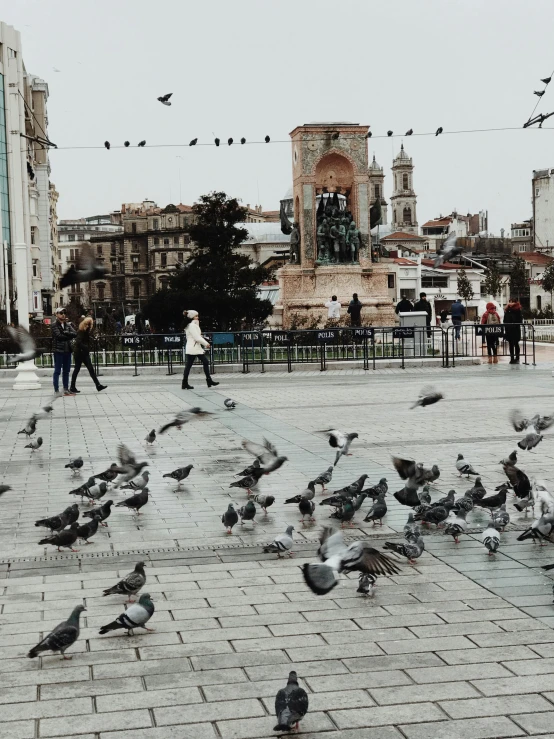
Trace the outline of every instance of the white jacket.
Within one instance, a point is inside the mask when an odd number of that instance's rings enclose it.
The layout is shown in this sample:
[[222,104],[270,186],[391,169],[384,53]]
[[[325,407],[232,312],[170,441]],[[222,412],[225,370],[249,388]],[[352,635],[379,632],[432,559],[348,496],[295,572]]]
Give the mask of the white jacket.
[[203,347],[208,347],[209,343],[202,337],[198,320],[192,320],[187,326],[185,330],[186,338],[187,339],[185,353],[191,355],[200,355],[205,353]]
[[325,303],[325,307],[328,308],[328,318],[340,318],[340,313],[341,305],[339,301],[332,301],[332,300]]

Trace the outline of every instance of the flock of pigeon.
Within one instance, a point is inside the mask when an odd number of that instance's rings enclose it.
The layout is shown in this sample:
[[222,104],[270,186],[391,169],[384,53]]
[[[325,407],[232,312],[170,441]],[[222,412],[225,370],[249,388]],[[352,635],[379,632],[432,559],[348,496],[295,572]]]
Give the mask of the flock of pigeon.
[[[321,500],[319,505],[329,507],[331,524],[323,527],[318,551],[319,561],[302,565],[305,583],[317,595],[327,595],[339,582],[341,573],[359,572],[357,592],[366,597],[371,593],[378,577],[400,573],[399,555],[413,565],[426,549],[420,528],[434,525],[457,542],[468,529],[467,517],[474,509],[489,510],[491,518],[481,537],[490,557],[498,551],[501,534],[511,520],[505,506],[509,489],[516,497],[515,509],[526,513],[539,505],[541,515],[517,538],[522,541],[529,538],[543,544],[554,530],[554,499],[543,484],[532,482],[517,464],[517,451],[501,461],[507,480],[488,496],[477,470],[460,453],[454,465],[459,477],[474,478],[472,487],[459,497],[453,490],[433,503],[429,487],[435,485],[441,474],[437,464],[427,467],[422,463],[393,455],[392,463],[404,486],[393,495],[399,503],[410,509],[402,542],[384,542],[382,552],[362,540],[347,544],[334,522],[340,522],[340,528],[353,525],[354,517],[367,499],[372,503],[362,520],[381,525],[387,513],[388,481],[382,477],[376,485],[365,487],[366,474]],[[110,488],[134,493],[116,503],[115,507],[127,507],[137,515],[149,499],[147,461],[138,461],[126,445],[121,443],[117,451],[118,461],[69,492],[98,505],[81,513],[85,521],[79,523],[80,508],[75,502],[58,515],[38,520],[34,525],[50,529],[51,535],[40,540],[39,544],[71,549],[79,538],[87,543],[107,521],[112,512],[113,500],[101,501]],[[229,535],[236,523],[254,522],[259,508],[265,514],[276,498],[256,491],[260,479],[279,470],[287,460],[265,438],[262,445],[244,439],[242,446],[255,460],[238,475],[242,478],[229,486],[246,490],[248,501],[238,511],[230,504],[221,518]],[[151,595],[143,592],[137,603],[131,601],[146,585],[145,562],[139,562],[131,573],[103,592],[104,596],[125,595],[131,605],[113,621],[101,627],[100,634],[123,629],[132,636],[134,629],[152,630],[147,625],[155,610]],[[334,463],[307,485],[306,489],[284,501],[298,506],[302,524],[314,521],[316,485],[324,494],[340,459],[351,454],[350,449],[358,434],[327,429],[322,431],[335,451]],[[291,671],[286,685],[276,696],[275,709],[278,722],[274,731],[291,731],[308,711],[308,694],[299,686],[296,672]],[[28,652],[31,659],[46,651],[58,652],[66,659],[65,651],[78,640],[80,614],[87,609],[78,604],[67,619]],[[515,431],[525,432],[518,445],[520,449],[531,451],[543,438],[541,433],[554,424],[554,417],[538,415],[528,419],[516,410],[510,416]],[[213,414],[195,407],[179,412],[172,421],[163,425],[157,433],[162,435],[173,428],[179,429],[192,420]],[[294,526],[288,526],[263,552],[292,556]],[[432,388],[425,388],[412,408],[431,406],[444,397]],[[21,433],[30,438],[36,431],[37,421],[53,410],[49,404],[32,416]],[[181,484],[190,474],[193,464],[162,475]],[[80,474],[84,463],[81,456],[64,465],[75,475]],[[153,428],[145,438],[145,444],[154,444],[158,435]],[[225,409],[233,410],[237,404],[228,397],[224,402]]]

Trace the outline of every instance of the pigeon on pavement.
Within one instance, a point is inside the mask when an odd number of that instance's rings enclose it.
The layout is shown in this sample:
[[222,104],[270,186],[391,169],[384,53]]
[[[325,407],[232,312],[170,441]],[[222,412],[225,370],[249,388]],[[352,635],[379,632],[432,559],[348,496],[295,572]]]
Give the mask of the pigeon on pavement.
[[36,657],[41,653],[45,651],[59,652],[64,660],[70,660],[71,657],[65,657],[65,651],[77,641],[80,631],[79,622],[81,613],[87,609],[82,605],[78,605],[73,610],[67,620],[60,623],[45,638],[29,651],[27,657],[32,658]]
[[18,432],[18,435],[24,434],[28,437],[35,433],[36,429],[36,424],[37,418],[34,413],[27,422],[25,426],[22,430]]
[[106,500],[101,507],[93,508],[88,511],[83,512],[83,518],[98,518],[100,525],[107,528],[108,524],[104,522],[111,514],[111,508],[113,504],[113,500]]
[[74,474],[78,474],[80,469],[83,467],[83,457],[77,457],[69,462],[65,467],[71,469]]
[[420,521],[424,524],[428,525],[432,523],[438,527],[449,517],[449,508],[442,506],[436,506],[415,514],[414,518],[416,521]]
[[128,489],[136,491],[142,490],[147,487],[149,480],[150,472],[146,470],[139,477],[133,480],[126,485],[121,486],[121,490],[126,490]]
[[42,519],[35,521],[35,526],[39,528],[39,526],[48,528],[52,531],[60,531],[75,522],[79,516],[79,506],[75,503],[64,510],[61,514],[47,518]]
[[240,480],[231,483],[229,487],[238,487],[247,490],[248,495],[251,495],[252,490],[256,488],[258,484],[260,479],[264,473],[262,468],[254,470],[252,474],[245,477]]
[[292,504],[290,503],[299,504],[303,500],[312,501],[315,495],[315,481],[310,481],[306,488],[303,492],[285,500],[285,504]]
[[247,440],[243,440],[242,445],[244,449],[257,458],[260,463],[262,474],[268,474],[280,468],[288,458],[285,456],[279,456],[276,447],[264,437],[263,446]]
[[437,391],[433,386],[427,386],[422,389],[417,401],[410,407],[413,409],[419,406],[424,407],[429,405],[434,404],[444,398],[443,394]]
[[506,504],[502,504],[497,511],[492,511],[491,513],[493,526],[498,530],[503,532],[508,524],[510,523],[510,516],[506,509]]
[[331,447],[337,449],[334,465],[335,467],[342,456],[352,456],[349,451],[352,441],[360,436],[356,432],[350,433],[345,433],[337,429],[320,430],[318,433],[322,433],[328,435],[329,444]]
[[227,534],[230,535],[232,534],[232,529],[238,522],[239,515],[234,508],[233,504],[229,504],[227,509],[224,513],[222,517],[222,522],[225,526],[227,530]]
[[298,505],[300,513],[302,516],[301,523],[304,524],[305,522],[305,515],[309,516],[309,520],[313,522],[315,521],[314,515],[315,507],[315,503],[313,500],[306,498],[300,498]]
[[385,495],[383,492],[377,499],[365,517],[364,522],[372,521],[374,527],[378,520],[381,527],[382,525],[382,520],[387,513],[387,505],[385,499]]
[[116,507],[127,507],[132,510],[136,511],[136,515],[140,515],[140,509],[146,505],[148,501],[149,497],[149,492],[147,486],[139,492],[134,495],[127,498],[123,500],[116,504]]
[[171,472],[163,475],[164,478],[172,478],[178,482],[177,489],[180,487],[181,482],[189,476],[191,469],[193,469],[193,465],[191,464],[185,467],[181,467]]
[[253,501],[249,500],[246,504],[239,509],[239,513],[241,521],[241,527],[245,521],[252,521],[252,525],[256,525],[256,521],[254,520],[257,510],[255,505]]
[[360,573],[359,578],[359,584],[356,592],[361,594],[365,596],[369,596],[373,589],[376,583],[376,578],[372,575],[365,573]]
[[513,410],[510,415],[510,420],[515,430],[519,432],[529,430],[527,434],[523,437],[518,444],[519,449],[530,450],[539,444],[543,437],[540,432],[545,430],[554,424],[554,416],[543,416],[537,414],[528,420],[519,410]]
[[517,450],[512,451],[509,456],[501,461],[500,464],[510,466],[516,465],[517,463]]
[[422,463],[416,463],[415,461],[392,456],[392,461],[395,468],[401,479],[406,481],[405,486],[406,492],[415,491],[428,481],[429,473],[433,473],[430,469],[426,469]]
[[455,543],[459,544],[459,537],[462,533],[466,533],[468,527],[466,519],[467,514],[467,510],[462,508],[457,511],[454,519],[447,520],[444,531],[445,535],[451,535],[454,539]]
[[543,546],[545,542],[550,540],[550,536],[554,528],[554,516],[550,515],[543,515],[538,519],[534,520],[530,527],[520,534],[517,538],[518,541],[523,541],[532,537],[534,544],[538,541],[540,546]]
[[228,398],[224,400],[224,407],[230,410],[234,409],[237,405],[235,401],[230,398]]
[[475,480],[473,487],[467,491],[466,490],[466,495],[470,495],[475,505],[486,496],[486,491],[482,484],[481,478],[479,475]]
[[7,326],[7,330],[14,342],[18,345],[20,352],[7,358],[7,363],[17,363],[32,360],[44,353],[47,349],[37,349],[35,341],[28,331],[22,326],[15,327]]
[[83,484],[77,488],[70,491],[69,494],[80,495],[82,499],[88,496],[89,489],[96,485],[94,477],[90,477],[87,482]]
[[72,548],[77,539],[77,534],[78,524],[74,521],[68,529],[64,529],[49,537],[42,539],[37,543],[40,545],[50,544],[57,547],[58,551],[61,551],[60,547],[71,549],[72,552],[80,551]]
[[255,459],[253,463],[245,468],[242,472],[236,474],[235,476],[239,476],[242,477],[252,475],[256,469],[260,469],[261,465],[258,459]]
[[407,558],[409,564],[415,564],[417,559],[419,558],[425,549],[424,541],[422,536],[414,536],[404,542],[399,543],[395,542],[385,542],[384,549],[394,552],[399,555]]
[[470,475],[479,475],[478,471],[475,471],[472,465],[465,460],[462,454],[458,454],[457,460],[455,465],[460,477],[465,474],[469,480]]
[[115,594],[128,596],[128,602],[132,602],[130,597],[137,594],[144,586],[146,582],[145,563],[141,561],[136,564],[134,570],[126,576],[115,585],[103,591],[103,596]]
[[500,537],[498,532],[491,522],[483,532],[482,539],[484,545],[488,551],[489,556],[494,555],[497,551],[499,547],[500,543]]
[[317,476],[314,481],[314,485],[321,485],[322,489],[322,493],[326,489],[325,485],[331,481],[333,472],[333,466],[330,466],[325,472]]
[[149,632],[155,631],[147,627],[146,624],[151,618],[155,611],[155,606],[149,593],[143,593],[140,597],[138,603],[134,603],[128,608],[114,621],[102,627],[98,633],[105,634],[109,632],[121,629],[125,629],[128,635],[133,636],[133,630],[137,628],[141,628]]
[[386,494],[388,491],[388,486],[387,479],[382,477],[377,484],[369,488],[367,488],[362,491],[366,494],[368,498],[375,500],[382,494]]
[[431,507],[445,507],[449,510],[454,507],[455,495],[455,490],[451,489],[447,495],[441,498],[434,503]]
[[117,477],[119,473],[118,471],[118,467],[117,463],[112,463],[108,469],[101,473],[93,476],[95,479],[99,479],[108,483],[113,482]]
[[287,684],[285,688],[279,690],[275,699],[275,711],[277,719],[277,723],[273,731],[291,732],[294,726],[297,732],[299,729],[299,721],[307,714],[309,703],[308,696],[305,690],[298,685],[297,673],[294,671],[290,671]]
[[271,506],[275,501],[275,497],[271,495],[263,494],[257,494],[253,500],[260,505],[261,508],[267,516],[267,508]]
[[43,442],[43,441],[42,437],[38,437],[37,439],[32,441],[24,447],[26,448],[30,448],[32,453],[37,450],[42,446]]
[[282,553],[287,553],[290,558],[293,554],[292,550],[293,542],[292,534],[294,530],[294,527],[289,525],[284,534],[277,535],[272,543],[264,547],[263,552],[266,553],[277,553],[278,558],[280,558]]
[[492,510],[499,508],[501,505],[506,503],[506,490],[501,490],[497,493],[483,498],[478,502],[476,504],[478,507],[485,508]]
[[113,469],[118,472],[120,476],[114,483],[114,487],[117,488],[123,483],[127,483],[140,474],[144,467],[148,466],[148,462],[138,462],[133,454],[125,444],[119,444],[117,452],[119,462],[119,466]]
[[203,418],[214,414],[212,412],[204,411],[199,407],[195,406],[188,409],[182,410],[177,413],[174,420],[162,426],[159,430],[159,434],[163,434],[170,428],[175,427],[179,430],[187,423],[196,418]]
[[146,435],[145,440],[146,444],[152,444],[155,442],[156,438],[156,433],[155,429],[153,429]]
[[81,539],[86,541],[86,544],[90,544],[89,539],[97,533],[99,525],[99,518],[96,516],[94,516],[91,521],[79,526],[77,530],[77,538]]
[[467,491],[464,495],[465,496],[455,499],[452,509],[456,514],[460,511],[465,511],[466,514],[472,511],[474,507],[474,501],[472,496],[471,491]]
[[94,281],[102,278],[106,275],[107,269],[101,262],[97,262],[95,254],[90,245],[86,244],[80,246],[75,265],[71,265],[61,278],[59,283],[60,289],[73,285]]
[[431,496],[429,490],[429,484],[425,484],[421,490],[418,490],[417,494],[420,502],[420,504],[430,506],[432,501]]

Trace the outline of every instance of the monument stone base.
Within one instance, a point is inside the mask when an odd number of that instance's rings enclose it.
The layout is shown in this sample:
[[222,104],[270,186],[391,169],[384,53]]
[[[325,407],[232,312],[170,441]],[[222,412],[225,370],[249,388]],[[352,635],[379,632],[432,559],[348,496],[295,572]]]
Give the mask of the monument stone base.
[[390,269],[385,265],[374,263],[369,267],[363,267],[358,264],[336,264],[327,266],[305,267],[297,265],[286,265],[278,271],[280,294],[276,310],[282,310],[283,328],[290,328],[295,326],[309,328],[323,327],[328,322],[328,313],[325,303],[330,300],[332,295],[336,295],[342,306],[339,324],[348,325],[349,317],[346,312],[353,293],[357,293],[363,305],[361,320],[362,325],[391,326],[395,325],[395,315],[393,302],[387,292],[387,275]]

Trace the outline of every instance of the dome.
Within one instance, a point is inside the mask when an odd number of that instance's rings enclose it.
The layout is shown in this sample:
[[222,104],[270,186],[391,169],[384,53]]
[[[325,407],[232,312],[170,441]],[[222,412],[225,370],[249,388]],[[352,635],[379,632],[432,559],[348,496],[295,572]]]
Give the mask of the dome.
[[403,144],[401,144],[401,148],[399,153],[393,162],[398,163],[411,163],[411,157],[408,156],[404,149]]
[[283,197],[282,199],[285,200],[292,200],[293,196],[293,189],[291,186],[286,192]]
[[383,169],[376,161],[375,155],[373,155],[373,159],[371,164],[369,168],[369,171],[373,171],[381,173]]

